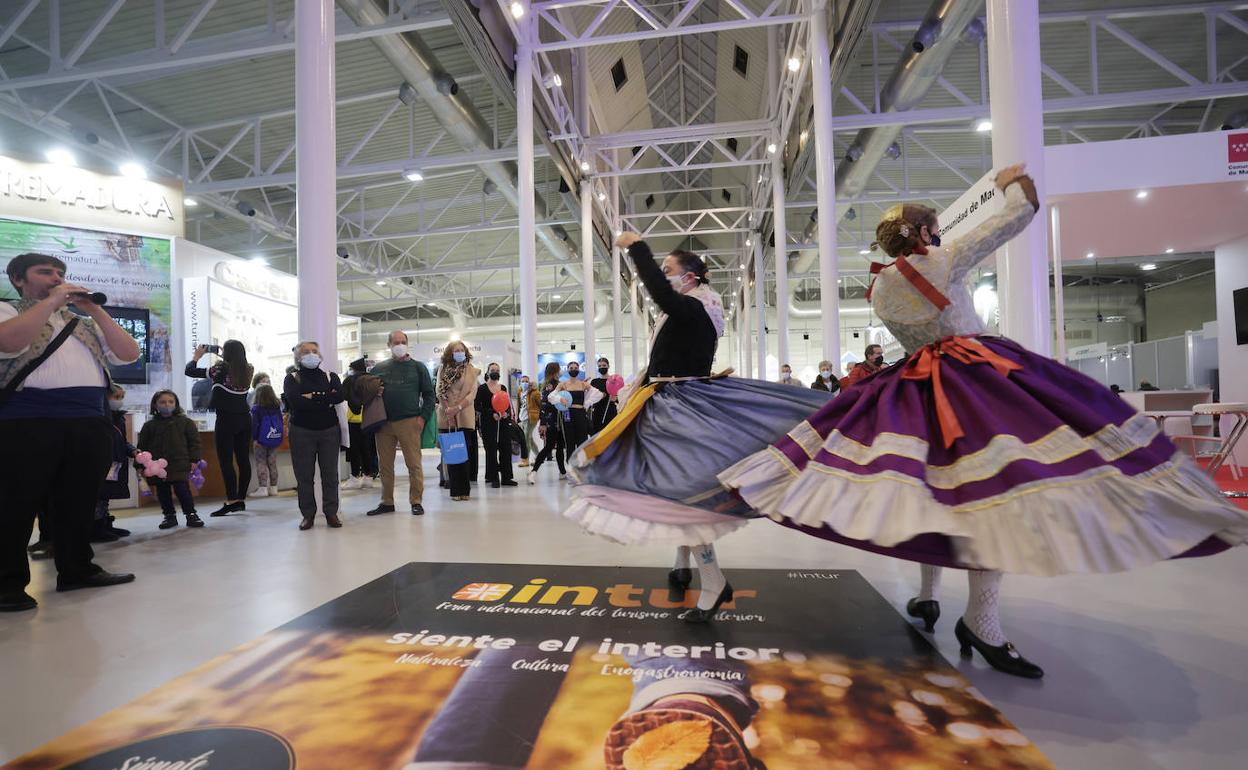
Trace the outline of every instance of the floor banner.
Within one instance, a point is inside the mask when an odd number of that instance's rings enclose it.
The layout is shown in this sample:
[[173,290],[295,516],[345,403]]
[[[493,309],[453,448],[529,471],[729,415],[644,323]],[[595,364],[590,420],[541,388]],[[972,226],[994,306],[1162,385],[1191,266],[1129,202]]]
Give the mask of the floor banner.
[[21,770],[340,770],[351,767],[381,770],[820,770],[974,768],[978,770],[1053,770],[1048,760],[855,571],[732,570],[736,599],[712,625],[685,624],[679,617],[696,603],[697,591],[670,590],[665,570],[649,568],[413,563],[366,584],[7,765]]

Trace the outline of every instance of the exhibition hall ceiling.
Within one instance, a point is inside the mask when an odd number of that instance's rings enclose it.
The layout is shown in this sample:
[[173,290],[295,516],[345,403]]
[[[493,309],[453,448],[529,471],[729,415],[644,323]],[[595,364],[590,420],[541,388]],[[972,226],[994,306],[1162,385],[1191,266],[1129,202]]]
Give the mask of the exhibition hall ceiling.
[[[653,231],[658,248],[682,246],[706,253],[721,292],[736,292],[752,220],[769,223],[771,165],[765,147],[794,104],[789,145],[777,149],[793,169],[811,97],[806,73],[804,24],[775,23],[766,16],[802,15],[807,5],[796,0],[613,3],[531,3],[539,19],[538,160],[539,221],[571,248],[552,251],[538,243],[538,301],[542,314],[580,313],[579,271],[563,267],[580,246],[579,164],[593,146],[611,146],[615,163],[632,168],[617,175],[597,156],[590,169],[597,219],[599,287],[609,280],[610,209]],[[131,159],[146,163],[152,176],[187,177],[189,239],[294,272],[294,0],[11,0],[0,4],[0,152],[39,160],[53,144],[72,148],[80,165],[106,172]],[[342,312],[407,318],[446,315],[426,304],[436,299],[456,304],[472,317],[505,317],[516,313],[517,214],[479,164],[515,161],[515,92],[510,86],[511,4],[454,0],[375,0],[379,24],[352,21],[364,0],[338,0],[336,60],[339,240],[339,262]],[[1248,108],[1248,4],[1131,0],[1047,0],[1041,4],[1046,143],[1051,145],[1214,130]],[[842,159],[862,124],[902,123],[895,157],[882,157],[862,192],[838,200],[840,265],[848,281],[867,272],[865,249],[880,213],[895,201],[913,199],[943,208],[991,167],[991,132],[975,130],[987,114],[986,52],[976,24],[958,42],[935,83],[907,118],[892,117],[876,99],[933,4],[928,0],[863,0],[836,3],[830,38],[852,48],[834,73],[837,157]],[[1153,216],[1105,240],[1096,223],[1137,203],[1098,200],[1064,214],[1069,247],[1120,257],[1209,248],[1226,229],[1234,197],[1221,191],[1156,191],[1147,205],[1158,212],[1202,197],[1190,217]],[[430,103],[399,97],[405,74],[377,43],[392,35],[407,35],[478,116],[489,147],[467,148],[440,124]],[[789,179],[787,221],[791,249],[802,247],[815,200],[812,164],[805,178]],[[814,269],[795,276],[794,290],[807,300],[819,294]],[[655,25],[712,26],[718,31],[658,36]],[[593,36],[592,45],[561,44],[565,32]],[[617,182],[619,206],[602,202]],[[799,60],[798,76],[786,67],[793,52]]]

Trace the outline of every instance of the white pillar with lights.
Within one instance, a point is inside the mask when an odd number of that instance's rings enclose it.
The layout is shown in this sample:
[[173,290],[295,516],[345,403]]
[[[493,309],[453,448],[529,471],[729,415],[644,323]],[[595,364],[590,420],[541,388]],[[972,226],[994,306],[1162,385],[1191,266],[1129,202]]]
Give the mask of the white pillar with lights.
[[808,35],[812,72],[811,77],[813,97],[818,236],[822,346],[825,359],[840,363],[840,338],[837,248],[837,222],[835,168],[835,149],[833,140],[832,103],[827,0],[814,0],[810,18]]
[[531,45],[534,28],[527,1],[517,1],[512,7],[521,6],[521,15],[516,19],[517,29],[515,84],[517,103],[518,184],[519,198],[519,297],[521,321],[521,371],[536,373],[537,357],[536,240],[536,218],[534,164],[533,60]]
[[590,358],[597,355],[595,340],[595,290],[593,236],[593,190],[589,178],[583,178],[580,185],[581,205],[581,248],[583,283],[583,304],[584,348],[587,365],[592,365]]

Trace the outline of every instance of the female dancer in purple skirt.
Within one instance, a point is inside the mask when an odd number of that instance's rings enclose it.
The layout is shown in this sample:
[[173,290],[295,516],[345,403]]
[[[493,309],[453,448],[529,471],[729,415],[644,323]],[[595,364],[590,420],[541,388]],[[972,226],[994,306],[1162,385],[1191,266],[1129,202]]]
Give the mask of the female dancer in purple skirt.
[[1248,540],[1248,514],[1226,502],[1211,481],[1146,418],[1108,389],[1076,371],[1001,337],[986,335],[965,283],[969,271],[1029,224],[1039,207],[1032,180],[1014,165],[995,178],[1006,199],[1005,209],[960,239],[940,248],[935,211],[919,205],[895,206],[877,226],[877,245],[896,260],[880,270],[868,296],[876,313],[910,354],[907,360],[861,381],[766,449],[744,459],[719,477],[757,510],[785,524],[826,539],[924,563],[921,593],[907,608],[931,630],[940,613],[934,594],[940,565],[969,569],[970,600],[954,631],[966,656],[977,649],[992,666],[1011,674],[1038,679],[1044,673],[1007,642],[997,611],[1002,572],[1036,575],[1121,571],[1171,558],[1212,554]]
[[720,296],[710,288],[704,261],[688,251],[673,251],[657,264],[647,244],[635,233],[624,233],[616,243],[628,252],[644,285],[661,312],[652,331],[650,362],[619,400],[623,406],[615,419],[583,446],[572,461],[576,500],[563,514],[594,534],[625,544],[665,543],[677,546],[676,564],[668,576],[673,588],[688,588],[694,560],[699,571],[700,591],[697,607],[683,616],[689,622],[707,622],[733,593],[718,566],[713,541],[743,526],[757,514],[717,481],[717,474],[751,453],[765,448],[826,403],[831,394],[760,381],[711,375],[712,365],[724,321]]

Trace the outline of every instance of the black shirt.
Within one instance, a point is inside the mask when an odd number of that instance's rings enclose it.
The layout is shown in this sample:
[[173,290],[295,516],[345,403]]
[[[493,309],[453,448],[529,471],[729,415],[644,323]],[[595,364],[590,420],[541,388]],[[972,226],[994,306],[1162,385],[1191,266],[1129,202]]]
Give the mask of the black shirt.
[[672,377],[705,376],[710,375],[718,340],[718,334],[712,321],[701,301],[694,297],[680,294],[673,288],[655,260],[645,241],[637,241],[629,249],[629,254],[650,296],[668,318],[654,340],[647,370],[647,377],[665,376]]
[[[250,406],[247,402],[247,398],[252,367],[248,366],[248,381],[243,383],[234,383],[229,375],[229,367],[223,362],[219,362],[207,369],[197,366],[196,361],[189,361],[186,366],[184,372],[187,377],[206,379],[211,382],[211,395],[208,407],[220,413],[250,414]],[[194,402],[192,407],[198,407],[198,402]],[[193,386],[192,393],[196,391]]]
[[[478,387],[475,398],[475,410],[478,416],[478,428],[494,422],[493,417],[496,412],[493,406],[493,400],[494,394],[489,391],[488,383],[481,383]],[[510,421],[510,412],[503,414],[502,421]],[[506,386],[500,385],[500,392],[508,393]]]
[[[283,394],[289,409],[291,425],[310,430],[325,430],[332,427],[338,427],[338,419],[335,405],[346,400],[337,373],[326,374],[321,368],[311,369],[301,367],[297,372],[287,375],[284,382]],[[304,394],[312,394],[309,398]]]

